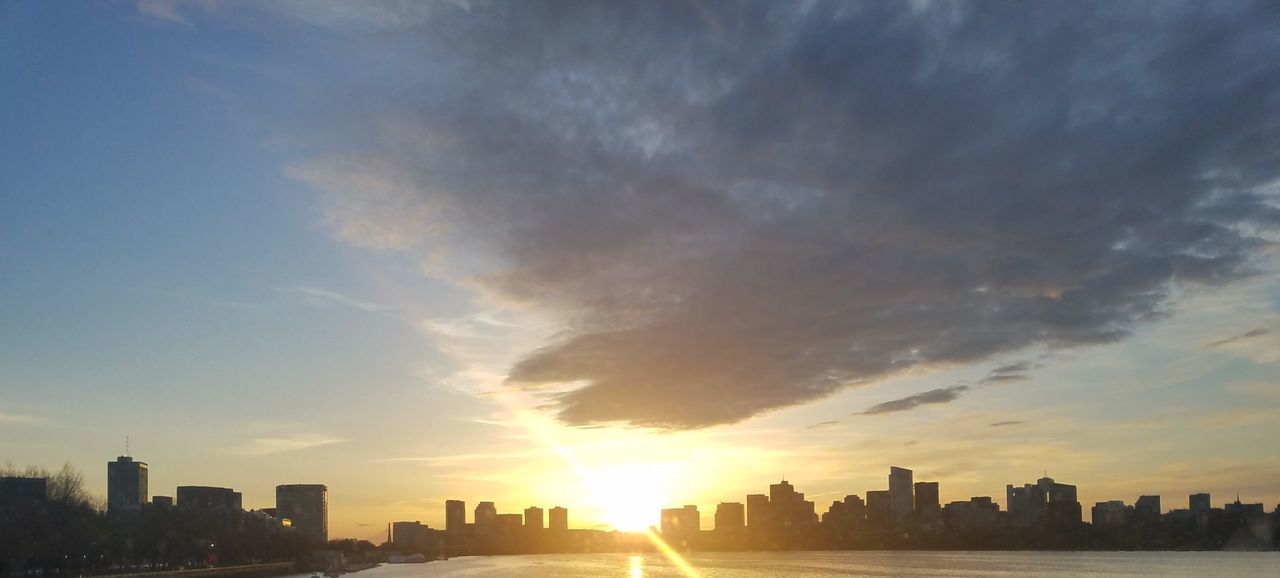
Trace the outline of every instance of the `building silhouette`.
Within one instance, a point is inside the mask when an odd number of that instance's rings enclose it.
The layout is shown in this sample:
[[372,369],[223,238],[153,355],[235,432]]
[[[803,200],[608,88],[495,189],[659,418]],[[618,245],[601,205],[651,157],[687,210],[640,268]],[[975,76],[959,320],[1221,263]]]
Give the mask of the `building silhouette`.
[[914,485],[914,510],[917,518],[923,521],[928,521],[933,520],[940,516],[941,508],[938,482],[916,482]]
[[660,529],[664,538],[670,545],[678,547],[688,547],[691,540],[700,530],[700,515],[696,505],[686,505],[681,508],[671,508],[661,510],[660,521]]
[[460,536],[466,527],[466,511],[465,502],[458,500],[446,500],[445,505],[445,532],[452,537]]
[[913,484],[913,474],[911,470],[891,465],[888,479],[889,485],[889,504],[890,516],[895,525],[904,526],[910,522],[914,511]]
[[723,502],[718,505],[714,517],[714,528],[716,532],[723,533],[727,532],[736,533],[740,533],[744,531],[746,526],[746,510],[744,506],[741,502]]
[[1208,512],[1211,508],[1211,499],[1209,493],[1198,493],[1189,495],[1189,510],[1194,513],[1197,512]]
[[497,511],[494,502],[488,501],[482,501],[477,504],[474,513],[474,525],[477,533],[487,535],[496,532],[496,523]]
[[532,530],[540,530],[544,529],[544,512],[542,508],[538,507],[529,507],[524,510],[524,528]]
[[753,534],[759,535],[767,531],[772,524],[772,518],[770,510],[769,496],[762,494],[747,495],[746,502],[747,509],[746,513],[748,530]]
[[548,512],[549,530],[556,532],[566,532],[568,529],[568,509],[557,506],[552,508]]
[[320,484],[290,484],[276,486],[276,515],[281,518],[288,519],[299,534],[316,543],[326,543],[328,539],[327,510],[327,486]]
[[891,519],[890,494],[889,490],[872,490],[866,492],[866,521],[870,526],[880,527],[888,525]]
[[176,507],[190,511],[242,511],[242,494],[229,488],[202,486],[179,486],[176,490]]
[[136,511],[148,502],[148,467],[146,463],[133,460],[130,456],[119,456],[114,462],[108,462],[108,498],[107,502],[108,512]]

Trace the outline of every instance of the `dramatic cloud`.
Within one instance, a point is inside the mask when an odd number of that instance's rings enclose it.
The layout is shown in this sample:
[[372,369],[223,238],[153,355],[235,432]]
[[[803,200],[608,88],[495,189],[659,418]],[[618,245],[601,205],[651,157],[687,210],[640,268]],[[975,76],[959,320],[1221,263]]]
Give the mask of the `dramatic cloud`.
[[[362,89],[381,108],[363,122],[337,121],[335,132],[370,126],[368,133],[291,167],[290,174],[327,192],[334,231],[350,243],[419,255],[497,300],[564,320],[564,332],[510,368],[510,384],[545,392],[562,421],[578,425],[611,422],[668,428],[694,428],[740,420],[908,370],[985,361],[1031,347],[1064,348],[1115,342],[1140,324],[1167,316],[1174,287],[1214,287],[1243,278],[1280,220],[1274,192],[1280,172],[1280,44],[1276,3],[1104,2],[1044,4],[939,2],[799,3],[474,3],[467,10],[446,5],[408,18],[378,10],[379,34],[362,33],[382,72],[342,92],[356,102]],[[946,388],[871,408],[879,413],[952,400],[964,389]]]
[[910,410],[922,405],[947,403],[958,399],[963,392],[967,391],[970,387],[963,385],[950,386],[952,387],[935,389],[930,391],[878,404],[858,414],[861,415],[875,415]]
[[1206,347],[1213,348],[1220,347],[1237,342],[1267,335],[1271,332],[1265,328],[1255,328],[1242,334],[1219,340],[1209,343]]

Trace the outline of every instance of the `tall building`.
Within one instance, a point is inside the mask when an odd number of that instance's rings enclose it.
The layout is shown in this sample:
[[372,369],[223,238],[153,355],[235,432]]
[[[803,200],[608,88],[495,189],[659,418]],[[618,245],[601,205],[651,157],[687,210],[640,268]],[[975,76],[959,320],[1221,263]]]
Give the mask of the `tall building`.
[[1189,509],[1193,512],[1208,512],[1211,508],[1211,503],[1210,494],[1206,493],[1198,493],[1189,495]]
[[108,462],[108,512],[116,512],[130,510],[138,510],[148,502],[148,467],[146,463],[135,461],[130,456],[120,456],[113,462]]
[[762,494],[753,494],[747,496],[746,506],[747,526],[754,532],[759,532],[763,531],[772,524],[771,519],[769,497]]
[[931,519],[937,517],[940,513],[939,482],[918,482],[914,484],[914,506],[916,515],[922,519]]
[[563,532],[568,530],[568,509],[557,506],[552,508],[548,512],[549,529],[552,531]]
[[1160,497],[1157,495],[1143,495],[1138,498],[1134,505],[1134,513],[1137,518],[1149,521],[1154,521],[1159,519],[1161,512]]
[[913,472],[908,469],[892,466],[889,471],[889,487],[890,514],[894,523],[898,525],[904,525],[911,520],[914,506],[913,491]]
[[391,541],[394,546],[406,552],[424,552],[429,546],[431,532],[429,526],[422,524],[418,521],[402,521],[392,523]]
[[846,496],[843,501],[844,505],[844,514],[845,518],[850,525],[854,527],[860,526],[866,521],[867,509],[866,505],[860,496],[855,494]]
[[882,527],[888,524],[891,518],[890,497],[890,492],[887,490],[871,490],[866,493],[866,520],[869,525],[876,527]]
[[540,530],[544,529],[544,513],[541,507],[529,507],[524,510],[524,528],[529,529]]
[[484,534],[492,533],[496,528],[496,522],[497,512],[495,504],[490,501],[484,501],[478,503],[475,509],[474,516],[474,521],[477,532]]
[[715,514],[715,522],[714,529],[718,532],[739,532],[743,531],[746,525],[746,510],[743,504],[739,502],[727,502],[718,504]]
[[276,508],[278,517],[289,519],[299,535],[305,536],[313,542],[324,543],[328,542],[327,523],[327,486],[320,484],[292,484],[276,486]]
[[700,530],[700,515],[695,505],[686,505],[681,508],[671,508],[661,510],[660,526],[663,537],[670,545],[679,547],[688,545],[688,540],[697,534]]
[[458,536],[464,531],[466,524],[466,520],[465,503],[460,500],[446,500],[445,505],[445,532],[450,535]]
[[229,488],[200,486],[179,486],[176,490],[176,507],[191,511],[197,510],[214,511],[237,511],[242,510],[242,494]]
[[788,481],[784,480],[779,483],[770,485],[769,507],[770,515],[770,524],[774,528],[786,531],[792,528],[813,523],[815,518],[813,502],[804,500],[804,494],[795,491],[793,486]]

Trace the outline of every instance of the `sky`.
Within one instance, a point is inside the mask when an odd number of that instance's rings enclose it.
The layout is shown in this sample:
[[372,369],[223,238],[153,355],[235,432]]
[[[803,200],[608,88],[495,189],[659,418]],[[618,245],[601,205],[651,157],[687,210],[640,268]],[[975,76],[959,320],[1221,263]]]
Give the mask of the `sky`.
[[1082,503],[1160,494],[1167,511],[1201,490],[1223,501],[1280,503],[1280,248],[1280,10],[1274,2],[755,2],[549,3],[148,0],[93,3],[3,2],[0,17],[0,459],[19,465],[80,468],[92,492],[105,495],[106,462],[125,451],[150,464],[150,493],[170,496],[178,485],[223,485],[243,492],[246,507],[271,507],[276,483],[327,483],[331,536],[381,540],[391,520],[443,525],[443,500],[496,501],[500,512],[565,505],[573,527],[626,527],[657,519],[657,507],[698,504],[707,528],[715,507],[787,478],[819,505],[884,487],[890,464],[940,482],[943,502],[992,495],[1045,474],[1078,486]]

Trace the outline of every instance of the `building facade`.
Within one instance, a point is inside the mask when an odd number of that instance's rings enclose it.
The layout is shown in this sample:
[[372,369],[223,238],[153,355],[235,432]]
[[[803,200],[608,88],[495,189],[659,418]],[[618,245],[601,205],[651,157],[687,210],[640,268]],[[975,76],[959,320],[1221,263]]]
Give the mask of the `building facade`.
[[107,502],[108,512],[133,511],[140,510],[148,501],[148,467],[146,463],[135,461],[130,456],[119,456],[116,461],[108,462],[108,498]]
[[324,543],[328,541],[327,524],[327,486],[320,484],[291,484],[276,486],[276,510],[279,517],[291,520],[292,526],[301,535],[308,537],[314,543]]
[[888,477],[889,485],[890,517],[895,524],[901,526],[906,524],[911,520],[914,509],[913,486],[913,472],[908,469],[892,466]]
[[558,506],[550,509],[548,513],[549,521],[549,529],[552,531],[563,532],[568,530],[568,509]]

